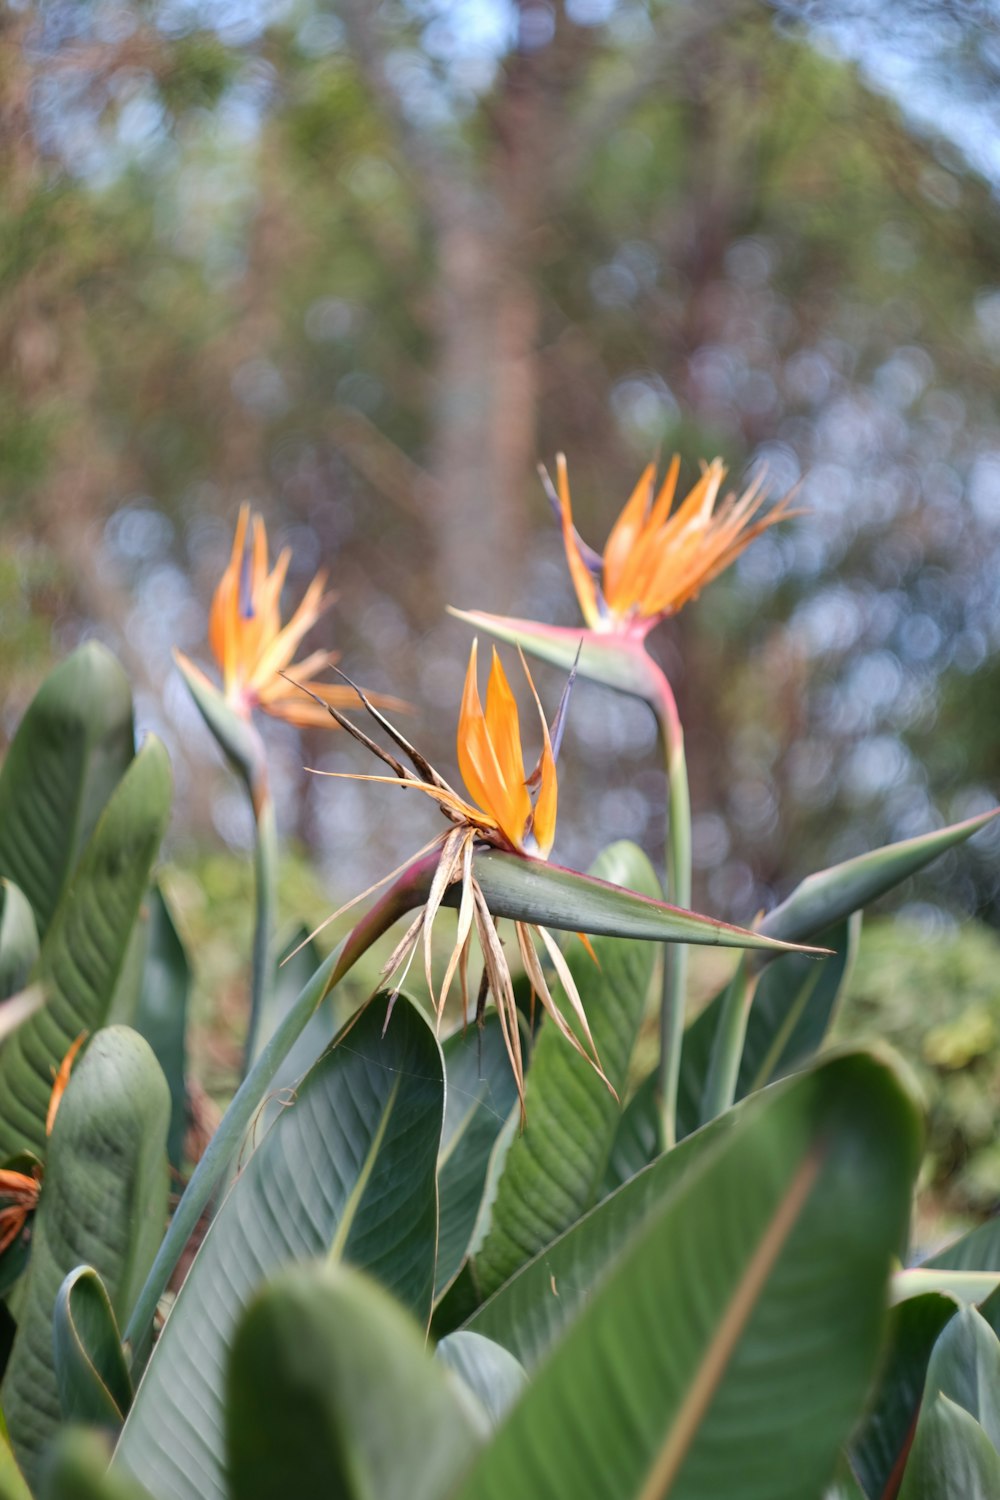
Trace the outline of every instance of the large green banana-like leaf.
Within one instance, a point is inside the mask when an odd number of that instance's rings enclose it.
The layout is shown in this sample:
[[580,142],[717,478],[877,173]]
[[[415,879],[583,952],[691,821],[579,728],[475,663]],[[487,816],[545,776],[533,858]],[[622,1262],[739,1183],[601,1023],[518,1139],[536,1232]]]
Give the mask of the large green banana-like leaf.
[[368,1269],[426,1323],[433,1291],[437,1222],[435,1172],[444,1108],[443,1062],[434,1034],[418,1009],[401,996],[384,1037],[385,996],[376,998],[319,1059],[245,1165],[213,1221],[150,1360],[122,1434],[115,1458],[160,1500],[182,1494],[205,1500],[224,1495],[222,1394],[219,1378],[240,1314],[263,1283],[279,1266],[323,1255]]
[[467,1314],[464,1326],[505,1345],[529,1371],[534,1371],[572,1323],[580,1309],[625,1244],[697,1166],[702,1157],[716,1151],[722,1138],[763,1107],[763,1095],[744,1101],[655,1160],[611,1194],[519,1270],[484,1303]]
[[916,1108],[892,1069],[869,1055],[841,1056],[762,1095],[698,1162],[624,1246],[501,1429],[459,1489],[454,1500],[629,1500],[799,1500],[820,1494],[834,1471],[839,1448],[859,1414],[879,1352],[890,1263],[905,1234],[921,1136]]
[[63,1421],[88,1423],[113,1430],[119,1429],[130,1406],[133,1392],[119,1332],[107,1289],[92,1266],[78,1266],[66,1275],[57,1295],[53,1319],[53,1345],[57,1384]]
[[956,1298],[937,1293],[931,1293],[909,1299],[892,1309],[889,1321],[888,1348],[873,1397],[858,1431],[853,1436],[850,1449],[852,1467],[868,1500],[894,1500],[912,1439],[918,1410],[923,1396],[928,1363],[935,1344],[944,1327],[960,1308]]
[[39,943],[34,916],[29,902],[18,886],[9,878],[0,878],[0,1002],[22,990],[25,986],[30,972],[38,957]]
[[0,875],[14,879],[33,907],[39,933],[44,935],[68,876],[115,785],[126,771],[135,750],[130,686],[120,665],[104,646],[91,640],[78,648],[49,675],[31,703],[9,749],[0,776]]
[[440,1296],[455,1277],[463,1263],[478,1216],[493,1146],[518,1098],[498,1016],[490,1012],[481,1027],[470,1026],[448,1038],[443,1046],[447,1094],[443,1134],[438,1166],[439,1226],[436,1296]]
[[[489,1231],[474,1258],[473,1271],[482,1294],[489,1295],[529,1259],[571,1225],[597,1200],[621,1114],[620,1104],[589,1063],[568,1045],[553,1025],[546,1021],[536,1042],[526,1082],[526,1125],[508,1152],[493,1205]],[[651,944],[599,937],[594,943],[597,965],[579,945],[568,957],[601,1062],[610,1084],[621,1095],[625,1091],[633,1049],[644,1015],[656,954]],[[652,897],[659,888],[647,857],[634,845],[619,842],[601,855],[592,873]],[[560,989],[555,996],[565,1012],[569,1007]]]
[[969,1412],[978,1422],[996,1448],[1000,1451],[1000,1339],[974,1306],[966,1306],[959,1309],[946,1325],[935,1343],[927,1369],[926,1392],[931,1395],[940,1392]]
[[59,1289],[68,1272],[84,1262],[98,1270],[118,1317],[127,1312],[153,1258],[166,1218],[168,1178],[165,1148],[169,1109],[168,1088],[147,1042],[124,1027],[112,1027],[98,1033],[73,1072],[54,1123],[43,1188],[36,1216],[24,1300],[13,1349],[0,1391],[18,1460],[32,1484],[38,1479],[43,1452],[60,1420],[60,1401],[54,1365],[53,1316]]
[[[822,932],[819,942],[832,953],[821,961],[798,954],[785,955],[769,965],[759,979],[748,1018],[736,1086],[736,1100],[762,1087],[808,1060],[823,1044],[849,977],[857,947],[861,917],[857,914]],[[684,1135],[702,1123],[704,1092],[726,993],[724,989],[703,1009],[685,1031],[678,1094],[678,1135]]]
[[466,1330],[459,1330],[443,1338],[435,1350],[435,1357],[456,1375],[481,1407],[490,1428],[498,1427],[510,1409],[523,1394],[528,1384],[526,1372],[510,1352],[501,1345],[479,1334]]
[[46,1150],[45,1123],[54,1072],[79,1032],[95,1032],[104,1022],[149,876],[169,815],[171,784],[169,762],[161,742],[149,735],[107,802],[80,862],[66,888],[44,938],[36,976],[47,996],[45,1007],[20,1027],[0,1053],[0,1159],[28,1148],[43,1158]]
[[232,1500],[312,1500],[438,1500],[449,1492],[477,1449],[477,1437],[456,1384],[428,1355],[418,1326],[381,1288],[347,1267],[317,1266],[285,1272],[255,1298],[237,1332],[228,1364],[227,1443]]
[[981,1427],[965,1409],[945,1395],[929,1395],[922,1408],[902,1484],[898,1492],[898,1500],[995,1500],[1000,1493],[1000,1456]]
[[172,1166],[179,1171],[182,1162],[184,1138],[187,1126],[186,1053],[187,1004],[191,977],[188,958],[160,888],[154,885],[150,890],[141,915],[142,961],[141,978],[133,1025],[149,1042],[166,1077],[171,1095],[171,1120],[168,1138],[168,1155]]
[[641,1081],[622,1113],[611,1148],[600,1196],[606,1196],[628,1181],[657,1157],[662,1149],[662,1119],[659,1103],[657,1072],[654,1070]]
[[967,1233],[921,1263],[924,1269],[937,1269],[996,1273],[1000,1277],[1000,1214],[995,1214],[992,1218]]
[[803,880],[780,905],[769,911],[758,924],[759,932],[792,942],[810,942],[818,932],[841,921],[900,884],[946,851],[965,841],[987,826],[997,815],[997,809],[954,825],[874,850],[812,875]]
[[80,1427],[69,1427],[61,1433],[54,1447],[52,1459],[39,1500],[149,1500],[147,1492],[130,1476],[108,1468],[108,1446],[102,1434]]

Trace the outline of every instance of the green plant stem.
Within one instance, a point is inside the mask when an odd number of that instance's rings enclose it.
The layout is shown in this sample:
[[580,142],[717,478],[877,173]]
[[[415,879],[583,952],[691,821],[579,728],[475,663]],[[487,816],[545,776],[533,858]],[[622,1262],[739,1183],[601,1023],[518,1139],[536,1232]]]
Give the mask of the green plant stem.
[[308,982],[273,1034],[269,1037],[230,1104],[185,1189],[149,1273],[132,1310],[123,1338],[134,1378],[141,1372],[149,1349],[154,1314],[175,1267],[215,1189],[229,1167],[261,1102],[265,1097],[272,1077],[327,992],[340,955],[342,943],[331,953]]
[[278,851],[277,827],[274,802],[266,790],[255,809],[256,834],[254,864],[255,876],[255,924],[253,940],[251,981],[251,1007],[245,1046],[243,1072],[245,1078],[274,1025],[271,1008],[274,986]]
[[[683,730],[672,691],[666,677],[655,667],[656,697],[652,704],[658,720],[665,756],[668,793],[668,826],[666,864],[668,901],[679,907],[689,910],[691,902],[691,815]],[[676,1143],[677,1097],[684,1029],[688,953],[687,944],[671,943],[664,946],[658,1085],[661,1114],[662,1145],[666,1151]]]
[[714,1037],[702,1104],[701,1123],[707,1123],[730,1107],[734,1102],[750,1010],[761,970],[749,965],[745,958],[741,958],[724,996],[717,1030]]

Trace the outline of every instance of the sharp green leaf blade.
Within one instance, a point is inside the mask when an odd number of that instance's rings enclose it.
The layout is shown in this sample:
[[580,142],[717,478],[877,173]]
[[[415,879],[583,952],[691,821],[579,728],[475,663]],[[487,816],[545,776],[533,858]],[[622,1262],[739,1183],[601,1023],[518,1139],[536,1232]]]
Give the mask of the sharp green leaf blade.
[[32,701],[10,746],[0,774],[0,875],[13,879],[32,905],[39,934],[44,935],[67,879],[104,806],[133,757],[134,745],[131,692],[125,673],[113,656],[100,644],[91,640],[78,648],[49,675]]
[[[520,1267],[579,1218],[597,1199],[621,1116],[621,1105],[591,1065],[569,1046],[548,1018],[541,1028],[526,1079],[524,1131],[512,1142],[499,1183],[488,1233],[473,1260],[474,1275],[483,1295],[489,1295]],[[593,944],[597,965],[578,943],[567,954],[605,1075],[619,1096],[624,1092],[635,1042],[643,1019],[656,953],[650,944],[613,938],[596,938]],[[636,846],[620,842],[604,852],[594,867],[600,877],[626,881],[646,897],[659,889],[649,861]],[[554,996],[566,1014],[570,1009],[561,989]]]
[[1000,1493],[1000,1457],[983,1430],[969,1413],[942,1394],[924,1402],[898,1500],[995,1500]]
[[108,1445],[101,1434],[79,1427],[70,1427],[61,1434],[55,1445],[41,1493],[41,1500],[148,1500],[147,1492],[129,1476],[109,1469]]
[[458,1491],[455,1500],[560,1500],[568,1494],[579,1500],[797,1500],[820,1494],[833,1473],[841,1445],[859,1414],[878,1356],[890,1262],[905,1233],[921,1134],[915,1105],[889,1067],[862,1053],[838,1058],[773,1090],[717,1142],[625,1245],[517,1406]]
[[149,1042],[166,1077],[171,1097],[171,1120],[168,1138],[168,1157],[173,1168],[180,1170],[187,1123],[186,1056],[187,1009],[191,978],[188,958],[161,890],[154,885],[148,894],[143,915],[143,963],[134,1026]]
[[124,1420],[133,1396],[117,1323],[106,1288],[94,1268],[82,1265],[66,1275],[57,1295],[53,1321],[53,1344],[57,1386],[63,1420],[117,1429]]
[[657,1077],[655,1071],[643,1079],[623,1112],[613,1141],[600,1196],[606,1196],[628,1181],[655,1159],[662,1149],[661,1122],[657,1090]]
[[[860,930],[859,913],[818,935],[819,946],[832,950],[831,956],[820,960],[793,953],[774,960],[760,976],[748,1019],[735,1096],[738,1100],[802,1065],[820,1049],[830,1029],[853,964]],[[704,1090],[710,1067],[713,1044],[723,1011],[724,989],[699,1013],[685,1032],[678,1092],[678,1134],[682,1136],[701,1124]]]
[[758,925],[761,932],[792,942],[807,942],[825,928],[841,921],[900,884],[940,855],[971,837],[989,824],[998,815],[995,810],[954,825],[872,851],[810,876],[803,880],[781,904],[765,915]]
[[940,1392],[970,1413],[981,1426],[995,1447],[1000,1449],[1000,1342],[993,1330],[973,1306],[963,1306],[948,1322],[934,1346],[928,1367],[926,1389],[929,1396]]
[[972,1230],[921,1263],[924,1269],[941,1269],[962,1271],[995,1272],[1000,1277],[1000,1214]]
[[873,1398],[850,1447],[852,1467],[860,1479],[865,1495],[875,1500],[895,1493],[912,1440],[932,1349],[943,1328],[956,1313],[959,1305],[955,1298],[934,1292],[907,1300],[892,1310],[889,1321],[888,1347]]
[[657,671],[641,643],[612,635],[596,633],[585,627],[567,628],[476,611],[465,611],[449,607],[450,614],[508,643],[519,645],[526,651],[569,672],[576,662],[579,675],[656,704],[663,693],[656,680]]
[[436,1500],[448,1493],[475,1453],[476,1439],[457,1389],[426,1352],[421,1329],[380,1287],[344,1267],[306,1267],[282,1274],[253,1301],[239,1328],[230,1357],[226,1425],[232,1500],[272,1500],[276,1497],[336,1497],[340,1500]]
[[[677,908],[644,894],[536,859],[490,849],[476,853],[474,869],[493,916],[508,917],[571,932],[583,931],[592,936],[613,936],[659,942],[663,941],[787,952],[789,945],[764,934],[743,929]],[[453,887],[447,899],[449,904],[457,902],[460,893]]]
[[161,742],[149,735],[112,794],[45,935],[36,976],[47,997],[44,1007],[13,1034],[0,1053],[0,1158],[28,1148],[43,1158],[46,1150],[45,1121],[54,1073],[79,1032],[94,1032],[104,1023],[169,813],[171,786],[169,762]]
[[223,1418],[219,1377],[241,1313],[267,1278],[287,1263],[325,1256],[369,1270],[426,1324],[430,1312],[437,1231],[435,1173],[444,1109],[443,1062],[434,1034],[416,1007],[400,996],[384,1038],[385,997],[377,997],[319,1059],[245,1165],[211,1225],[150,1360],[123,1431],[116,1458],[157,1497],[194,1494],[204,1500],[223,1496]]
[[528,1384],[527,1375],[520,1363],[501,1345],[481,1335],[469,1331],[459,1330],[443,1339],[435,1350],[436,1358],[460,1379],[483,1410],[489,1427],[498,1428],[509,1410],[523,1394]]
[[33,913],[27,898],[16,884],[8,878],[0,878],[0,1002],[24,989],[39,952],[39,941]]
[[147,1042],[126,1028],[114,1027],[98,1033],[74,1070],[54,1123],[42,1194],[35,1218],[32,1249],[18,1331],[0,1392],[18,1458],[31,1484],[38,1479],[43,1450],[60,1422],[60,1407],[53,1352],[53,1317],[59,1289],[69,1271],[82,1264],[93,1266],[105,1284],[116,1316],[126,1314],[154,1256],[166,1216],[168,1180],[165,1147],[170,1102],[166,1084]]
[[435,1294],[438,1298],[453,1281],[465,1259],[480,1208],[492,1149],[516,1102],[517,1092],[498,1017],[490,1012],[481,1028],[470,1026],[448,1038],[443,1047],[446,1083],[446,1107],[438,1172],[439,1210],[438,1258]]

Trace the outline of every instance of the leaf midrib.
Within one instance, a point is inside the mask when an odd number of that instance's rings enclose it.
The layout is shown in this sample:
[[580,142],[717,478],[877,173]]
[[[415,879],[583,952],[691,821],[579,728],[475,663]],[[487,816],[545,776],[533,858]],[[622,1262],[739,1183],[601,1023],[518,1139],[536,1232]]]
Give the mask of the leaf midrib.
[[729,1300],[682,1403],[657,1452],[637,1500],[665,1500],[692,1445],[758,1297],[811,1192],[823,1163],[823,1151],[816,1145],[801,1161]]
[[358,1209],[369,1182],[395,1106],[402,1079],[397,1076],[386,1102],[376,1131],[372,1139],[353,1188],[348,1197],[327,1257],[330,1262],[339,1262],[357,1215]]

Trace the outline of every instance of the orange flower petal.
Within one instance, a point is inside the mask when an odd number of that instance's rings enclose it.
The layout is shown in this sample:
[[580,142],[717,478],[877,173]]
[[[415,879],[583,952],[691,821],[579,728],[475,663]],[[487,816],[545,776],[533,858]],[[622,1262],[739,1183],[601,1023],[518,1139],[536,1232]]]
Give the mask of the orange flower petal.
[[564,545],[571,577],[584,618],[591,627],[596,627],[600,613],[598,606],[596,584],[580,553],[574,530],[565,456],[560,453],[557,457],[557,480]]

